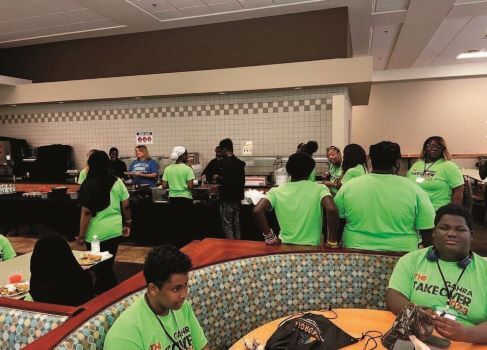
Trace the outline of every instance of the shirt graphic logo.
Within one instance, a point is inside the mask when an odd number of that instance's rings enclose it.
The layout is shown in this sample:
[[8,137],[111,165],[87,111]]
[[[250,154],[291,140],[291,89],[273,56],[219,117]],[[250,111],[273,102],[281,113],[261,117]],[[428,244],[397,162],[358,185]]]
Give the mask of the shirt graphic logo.
[[419,273],[415,273],[414,275],[414,279],[421,282],[426,282],[428,280],[428,276],[424,274]]

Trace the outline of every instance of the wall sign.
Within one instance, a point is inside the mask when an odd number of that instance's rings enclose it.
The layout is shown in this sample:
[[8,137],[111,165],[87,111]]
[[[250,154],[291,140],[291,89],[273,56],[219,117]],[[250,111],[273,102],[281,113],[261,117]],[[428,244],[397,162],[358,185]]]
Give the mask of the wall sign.
[[153,144],[153,133],[151,132],[137,132],[136,135],[136,144],[139,145],[149,144]]
[[253,141],[245,141],[242,148],[242,155],[247,156],[252,156],[253,154]]

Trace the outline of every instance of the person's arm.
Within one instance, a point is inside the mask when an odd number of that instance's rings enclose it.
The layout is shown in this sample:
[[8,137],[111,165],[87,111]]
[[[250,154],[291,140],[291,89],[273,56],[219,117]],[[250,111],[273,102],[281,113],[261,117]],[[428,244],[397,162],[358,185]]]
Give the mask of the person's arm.
[[209,346],[207,345],[201,350],[211,350]]
[[9,260],[16,256],[17,255],[13,247],[10,242],[7,238],[2,236],[1,238],[4,242],[3,243],[3,257],[4,261]]
[[326,246],[333,248],[338,248],[339,246],[337,235],[339,224],[338,210],[331,196],[327,195],[321,199],[321,204],[326,214],[327,229]]
[[76,238],[76,243],[80,245],[84,245],[86,234],[87,229],[92,216],[91,217],[91,213],[89,209],[85,207],[81,207],[80,223],[80,227],[78,236]]
[[470,327],[465,326],[455,320],[453,320],[443,317],[437,315],[433,315],[435,322],[435,328],[438,333],[442,336],[451,340],[455,341],[472,343],[481,344],[487,344],[487,322],[484,322],[476,326]]
[[162,180],[162,181],[161,185],[163,189],[167,189],[168,187],[168,182],[166,180]]
[[140,172],[134,172],[133,175],[136,176],[148,178],[156,178],[158,174],[156,173],[149,173],[145,174]]
[[408,299],[408,298],[401,293],[392,288],[388,288],[386,292],[386,305],[389,310],[393,313],[397,315],[405,306],[412,304]]
[[269,225],[266,216],[266,212],[272,209],[272,206],[269,200],[263,197],[254,208],[253,211],[253,216],[256,223],[259,228],[264,236],[266,243],[272,245],[277,245],[281,243],[280,239],[276,237]]
[[461,185],[453,189],[452,198],[452,203],[460,205],[462,205],[463,199],[464,189],[464,185]]
[[194,180],[189,180],[187,181],[188,189],[191,190],[192,190],[194,186],[193,181]]
[[122,235],[127,238],[130,234],[131,230],[131,223],[132,221],[131,217],[131,213],[129,199],[128,199],[121,201],[121,205],[123,214],[123,228]]

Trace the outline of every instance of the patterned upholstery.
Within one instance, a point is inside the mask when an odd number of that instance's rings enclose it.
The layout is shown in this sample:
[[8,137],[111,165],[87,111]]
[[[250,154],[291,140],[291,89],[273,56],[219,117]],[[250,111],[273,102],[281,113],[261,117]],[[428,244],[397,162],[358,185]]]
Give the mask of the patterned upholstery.
[[0,326],[1,332],[0,345],[0,349],[17,350],[24,347],[43,335],[54,329],[66,321],[68,316],[49,314],[9,308],[4,307],[0,307]]
[[[317,252],[271,255],[237,260],[210,266],[191,272],[189,282],[190,292],[189,299],[211,345],[212,349],[226,349],[245,334],[263,324],[280,317],[302,311],[331,308],[358,308],[385,309],[385,291],[397,257],[352,253],[321,253]],[[102,349],[104,336],[108,329],[121,312],[145,291],[141,290],[108,308],[87,322],[79,329],[66,338],[56,349],[61,350]]]

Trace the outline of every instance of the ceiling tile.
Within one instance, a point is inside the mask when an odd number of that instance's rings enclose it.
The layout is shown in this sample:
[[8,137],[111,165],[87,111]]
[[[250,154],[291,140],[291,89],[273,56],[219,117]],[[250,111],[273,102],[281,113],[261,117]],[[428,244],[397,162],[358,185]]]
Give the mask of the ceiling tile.
[[182,8],[193,7],[202,6],[205,4],[198,0],[169,0],[169,4],[170,3],[176,8]]
[[225,12],[242,10],[244,8],[236,1],[232,1],[234,2],[217,3],[209,5],[215,12]]
[[159,19],[161,20],[165,20],[179,18],[184,17],[184,16],[180,11],[175,9],[176,10],[163,11],[159,12],[155,12],[154,15],[155,16]]
[[68,11],[80,9],[84,8],[86,7],[79,4],[79,3],[74,0],[42,0],[42,3],[53,7],[59,10],[64,11]]
[[211,8],[205,5],[205,6],[183,8],[179,10],[186,16],[199,16],[209,14],[214,12]]
[[408,8],[410,0],[376,0],[375,12],[387,12],[405,10]]
[[371,53],[373,58],[374,69],[386,69],[390,57],[394,49],[395,44],[402,24],[396,24],[394,25],[380,26],[374,27],[372,35]]
[[86,21],[98,20],[99,19],[106,18],[105,16],[89,9],[79,9],[81,10],[77,10],[69,11],[68,14],[73,16],[81,20]]
[[173,6],[168,2],[165,0],[131,0],[133,1],[128,1],[138,6],[148,12],[151,13],[157,12],[164,11],[174,10],[174,6]]
[[273,4],[272,0],[239,0],[239,1],[244,8],[256,8],[263,7],[272,6]]

